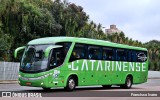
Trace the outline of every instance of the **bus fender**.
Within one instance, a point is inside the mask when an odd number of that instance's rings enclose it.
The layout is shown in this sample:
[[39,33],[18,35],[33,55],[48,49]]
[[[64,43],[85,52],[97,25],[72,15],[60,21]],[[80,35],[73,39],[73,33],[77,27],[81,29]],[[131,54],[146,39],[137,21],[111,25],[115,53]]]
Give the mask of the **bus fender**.
[[132,73],[127,73],[124,78],[123,82],[125,83],[127,76],[131,76],[132,77],[132,81],[133,81],[133,77]]
[[64,85],[66,86],[67,85],[67,81],[70,76],[75,75],[76,75],[78,79],[78,75],[75,73],[71,73],[69,74],[68,74],[66,78],[64,80]]

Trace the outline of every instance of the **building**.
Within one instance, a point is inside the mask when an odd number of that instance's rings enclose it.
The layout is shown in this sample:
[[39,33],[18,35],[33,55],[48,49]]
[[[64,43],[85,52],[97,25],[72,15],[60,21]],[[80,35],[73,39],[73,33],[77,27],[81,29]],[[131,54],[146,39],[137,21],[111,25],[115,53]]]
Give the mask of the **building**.
[[124,32],[122,31],[117,28],[116,29],[116,25],[110,25],[110,29],[105,29],[105,33],[107,34],[118,33]]

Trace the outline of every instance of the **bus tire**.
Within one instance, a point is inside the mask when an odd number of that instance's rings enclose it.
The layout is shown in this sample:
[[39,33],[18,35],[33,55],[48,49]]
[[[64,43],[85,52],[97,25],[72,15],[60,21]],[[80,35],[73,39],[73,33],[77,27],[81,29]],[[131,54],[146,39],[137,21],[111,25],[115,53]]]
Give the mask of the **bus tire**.
[[119,86],[122,88],[126,89],[130,89],[131,88],[133,83],[132,78],[131,76],[127,76],[126,81],[125,79],[125,84]]
[[74,90],[76,86],[76,82],[74,78],[75,77],[70,76],[67,81],[67,86],[66,84],[65,90],[69,91],[73,91]]
[[43,87],[43,90],[46,91],[52,90],[50,89],[52,88],[47,88]]
[[102,87],[107,89],[108,87],[108,89],[111,88],[112,85],[102,85]]

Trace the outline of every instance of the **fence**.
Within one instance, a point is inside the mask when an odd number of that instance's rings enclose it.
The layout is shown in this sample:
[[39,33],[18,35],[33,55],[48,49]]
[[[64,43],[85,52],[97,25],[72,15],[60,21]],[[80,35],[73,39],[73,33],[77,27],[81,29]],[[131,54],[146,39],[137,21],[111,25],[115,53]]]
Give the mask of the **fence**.
[[0,81],[9,80],[17,80],[18,78],[19,67],[19,63],[11,62],[0,62]]

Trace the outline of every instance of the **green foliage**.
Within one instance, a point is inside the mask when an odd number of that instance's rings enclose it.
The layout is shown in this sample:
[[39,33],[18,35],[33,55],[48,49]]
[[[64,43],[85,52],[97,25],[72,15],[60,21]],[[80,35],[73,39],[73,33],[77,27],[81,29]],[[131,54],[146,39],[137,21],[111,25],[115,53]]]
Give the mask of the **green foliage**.
[[147,49],[148,49],[149,56],[150,60],[149,58],[150,62],[150,68],[151,70],[155,70],[160,71],[160,41],[155,40],[151,40],[153,41],[150,41],[144,44]]
[[8,53],[10,48],[11,48],[11,45],[13,41],[13,39],[10,35],[6,34],[5,35],[2,29],[3,26],[1,20],[0,22],[0,60],[8,60],[7,53]]
[[11,45],[10,50],[14,50],[16,47],[24,45],[29,41],[33,39],[41,37],[53,36],[57,36],[61,33],[57,32],[62,28],[58,26],[60,26],[55,20],[52,14],[51,9],[52,5],[52,1],[50,0],[1,0],[0,3],[0,21],[3,26],[2,25],[0,31],[3,31],[2,35],[8,34],[6,35],[13,37],[13,40]]
[[89,17],[86,14],[83,10],[84,9],[80,6],[75,5],[74,3],[70,3],[65,0],[63,2],[59,0],[58,0],[53,3],[53,7],[52,12],[54,17],[56,21],[62,25],[62,28],[60,32],[61,34],[59,35],[68,36],[78,36],[80,35],[75,33],[77,33],[85,26],[87,22]]
[[[13,41],[13,37],[7,34],[4,34],[0,33],[0,56],[1,60],[5,60],[5,61],[10,59],[9,58],[8,56],[10,56],[8,54],[10,51],[11,46]],[[2,58],[3,58],[4,59],[2,59]]]
[[130,38],[129,40],[128,36],[127,38],[123,32],[119,33],[117,33],[107,34],[107,40],[112,42],[124,44],[133,46],[144,47],[144,45],[140,42],[136,40],[137,41],[131,39],[133,38]]

